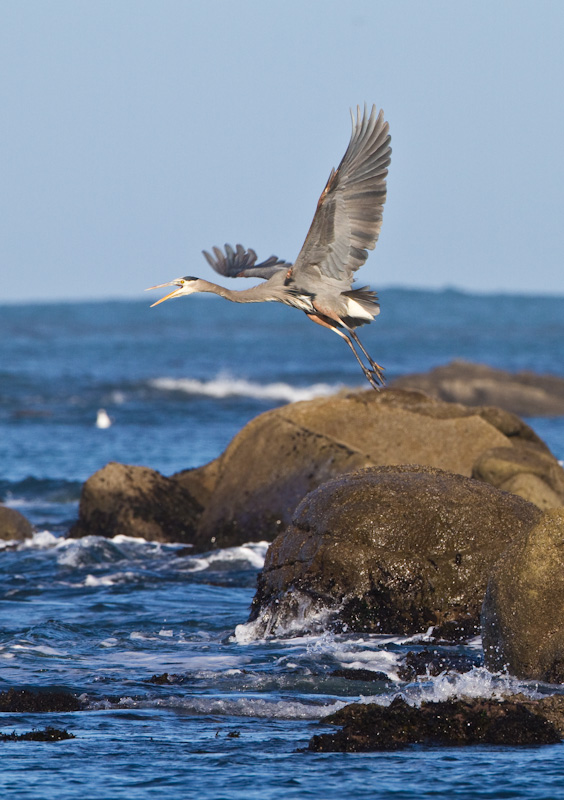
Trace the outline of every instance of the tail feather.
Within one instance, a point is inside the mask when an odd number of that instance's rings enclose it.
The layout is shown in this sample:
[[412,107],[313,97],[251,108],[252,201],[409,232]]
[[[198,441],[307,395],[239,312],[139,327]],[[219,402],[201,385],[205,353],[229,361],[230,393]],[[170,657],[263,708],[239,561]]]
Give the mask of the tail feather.
[[[375,291],[366,286],[343,292],[343,295],[353,301],[349,305],[349,315],[342,317],[344,323],[350,328],[354,328],[371,322],[375,316],[379,314],[380,308],[378,297]],[[359,312],[364,312],[357,315],[352,311],[353,303],[359,306]]]

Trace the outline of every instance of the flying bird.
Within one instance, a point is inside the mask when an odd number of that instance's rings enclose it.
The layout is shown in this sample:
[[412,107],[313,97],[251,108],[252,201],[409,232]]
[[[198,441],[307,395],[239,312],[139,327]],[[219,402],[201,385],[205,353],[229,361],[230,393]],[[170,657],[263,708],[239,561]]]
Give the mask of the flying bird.
[[355,115],[352,111],[352,134],[347,150],[337,169],[332,169],[327,183],[320,196],[312,223],[301,250],[293,264],[273,256],[258,264],[256,251],[238,244],[234,249],[226,243],[224,252],[215,246],[212,254],[203,250],[204,256],[215,271],[226,277],[248,277],[264,279],[264,283],[244,290],[235,291],[199,278],[186,276],[149,288],[154,289],[175,286],[174,290],[156,302],[153,306],[173,298],[200,292],[214,293],[235,303],[280,302],[303,311],[312,321],[333,331],[347,342],[369,382],[375,389],[384,384],[383,368],[374,361],[362,344],[355,329],[374,320],[379,311],[377,294],[367,286],[353,288],[354,275],[374,248],[381,229],[383,208],[386,198],[386,179],[391,158],[389,127],[381,111],[372,106],[370,113],[357,107]]

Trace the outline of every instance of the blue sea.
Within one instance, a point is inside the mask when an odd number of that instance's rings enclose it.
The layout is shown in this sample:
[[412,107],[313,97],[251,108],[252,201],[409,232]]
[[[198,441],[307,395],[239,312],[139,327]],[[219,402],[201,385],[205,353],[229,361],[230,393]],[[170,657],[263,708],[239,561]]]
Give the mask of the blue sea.
[[[370,798],[564,798],[564,744],[539,748],[412,748],[401,752],[368,754],[314,754],[301,752],[325,715],[353,701],[388,703],[400,693],[411,702],[461,696],[497,696],[507,691],[563,691],[492,674],[480,665],[480,639],[454,650],[474,656],[479,664],[470,672],[400,681],[397,670],[401,654],[426,647],[426,632],[410,637],[328,633],[260,641],[245,621],[268,544],[250,541],[244,546],[195,555],[182,546],[121,537],[72,540],[65,535],[76,516],[82,481],[111,460],[149,466],[166,474],[203,464],[217,456],[246,422],[267,409],[351,387],[369,388],[351,354],[341,339],[309,322],[303,314],[275,304],[235,306],[214,297],[193,297],[149,309],[149,301],[0,306],[0,501],[26,515],[37,531],[24,543],[0,543],[1,630],[0,645],[0,691],[15,687],[61,687],[80,695],[87,709],[73,714],[0,714],[0,733],[22,732],[50,725],[70,731],[76,738],[55,743],[1,742],[0,796],[29,800],[192,798],[259,800]],[[461,358],[515,371],[523,369],[564,376],[564,298],[478,295],[391,289],[380,291],[382,314],[359,334],[390,379]],[[527,420],[560,460],[564,460],[564,418]],[[387,681],[351,681],[331,674],[344,666],[386,672]],[[176,676],[167,684],[152,683],[152,675]]]

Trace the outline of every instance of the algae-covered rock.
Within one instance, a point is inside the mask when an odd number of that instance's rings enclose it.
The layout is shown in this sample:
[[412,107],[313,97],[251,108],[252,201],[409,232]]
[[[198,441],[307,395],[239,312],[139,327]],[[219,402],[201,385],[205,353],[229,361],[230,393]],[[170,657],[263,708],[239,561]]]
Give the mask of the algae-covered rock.
[[412,744],[458,746],[476,744],[505,745],[525,745],[556,744],[562,740],[557,728],[532,704],[525,704],[513,699],[499,700],[479,698],[468,700],[448,700],[441,702],[423,702],[420,707],[409,706],[402,698],[396,698],[388,707],[375,704],[351,704],[323,719],[320,724],[342,726],[340,731],[315,735],[310,741],[308,749],[317,752],[364,752],[399,749]]
[[291,525],[269,547],[250,615],[260,636],[316,626],[316,617],[340,629],[393,634],[423,632],[430,626],[449,626],[461,638],[478,630],[480,608],[492,567],[510,543],[528,532],[542,514],[533,504],[481,482],[425,466],[390,466],[363,470],[331,480],[307,496],[297,508]]

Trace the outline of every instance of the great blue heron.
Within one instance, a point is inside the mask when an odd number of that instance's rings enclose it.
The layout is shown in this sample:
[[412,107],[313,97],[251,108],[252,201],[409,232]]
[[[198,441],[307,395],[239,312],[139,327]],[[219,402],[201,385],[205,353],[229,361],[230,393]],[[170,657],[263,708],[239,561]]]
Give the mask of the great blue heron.
[[[369,250],[374,249],[382,223],[383,206],[386,198],[386,178],[391,158],[390,135],[381,110],[378,114],[373,105],[370,114],[357,107],[356,116],[352,112],[352,135],[346,152],[337,170],[333,169],[318,202],[312,224],[296,261],[292,264],[273,256],[258,264],[255,250],[225,245],[225,253],[215,246],[212,253],[202,252],[210,265],[216,272],[228,277],[249,277],[266,279],[264,283],[245,290],[234,291],[203,279],[187,276],[149,288],[154,289],[175,285],[174,290],[156,302],[153,306],[172,298],[199,292],[211,292],[235,303],[246,303],[276,301],[304,311],[311,320],[335,332],[347,342],[371,385],[376,389],[384,383],[383,370],[366,351],[355,331],[357,327],[371,322],[379,312],[379,303],[375,292],[366,287],[352,288],[354,273],[367,259]],[[367,367],[355,345],[366,359]]]

